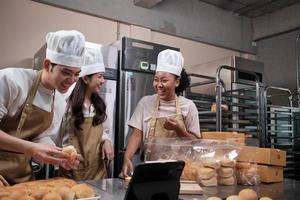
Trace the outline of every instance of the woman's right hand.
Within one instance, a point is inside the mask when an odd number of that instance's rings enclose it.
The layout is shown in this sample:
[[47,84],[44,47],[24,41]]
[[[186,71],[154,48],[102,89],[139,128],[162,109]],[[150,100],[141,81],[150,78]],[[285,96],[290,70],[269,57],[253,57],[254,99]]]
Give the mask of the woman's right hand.
[[124,157],[122,170],[119,176],[119,177],[124,179],[129,176],[132,176],[133,172],[133,166],[132,161],[128,158]]

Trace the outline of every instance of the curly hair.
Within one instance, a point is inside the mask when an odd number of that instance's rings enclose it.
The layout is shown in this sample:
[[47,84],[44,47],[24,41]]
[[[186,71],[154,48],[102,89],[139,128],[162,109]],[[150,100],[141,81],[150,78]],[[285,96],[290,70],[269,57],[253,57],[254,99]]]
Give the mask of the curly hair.
[[190,82],[191,82],[190,76],[189,76],[184,68],[183,67],[181,74],[181,76],[179,77],[178,75],[177,78],[181,78],[180,79],[180,83],[179,83],[178,87],[175,88],[175,93],[178,95],[183,95],[183,93],[186,89],[186,88],[190,86]]

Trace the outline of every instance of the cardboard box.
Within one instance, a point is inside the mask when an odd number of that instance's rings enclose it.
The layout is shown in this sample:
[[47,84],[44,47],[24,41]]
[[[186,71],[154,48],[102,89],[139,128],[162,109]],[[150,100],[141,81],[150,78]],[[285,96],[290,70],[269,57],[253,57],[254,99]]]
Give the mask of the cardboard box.
[[258,170],[258,174],[260,175],[261,182],[268,183],[278,182],[282,182],[283,180],[283,167],[272,166],[258,165],[257,166]]
[[225,140],[232,143],[237,144],[245,145],[245,135],[244,133],[232,132],[202,132],[202,138],[205,139],[221,140]]
[[254,163],[269,165],[282,166],[286,166],[286,152],[282,150],[276,149],[267,148],[263,148],[246,146],[244,147],[243,147],[239,154],[237,158],[237,161],[253,162]]

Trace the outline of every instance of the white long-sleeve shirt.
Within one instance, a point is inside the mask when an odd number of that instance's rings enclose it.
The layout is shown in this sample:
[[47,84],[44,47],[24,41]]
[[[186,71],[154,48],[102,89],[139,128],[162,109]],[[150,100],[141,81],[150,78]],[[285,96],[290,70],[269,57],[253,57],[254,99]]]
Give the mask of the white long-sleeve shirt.
[[[6,116],[12,117],[16,114],[18,110],[25,102],[38,71],[30,69],[16,68],[8,68],[0,70],[0,121]],[[53,119],[50,127],[38,136],[35,141],[49,144],[54,146],[54,143],[50,137],[54,137],[59,134],[59,127],[61,123],[62,117],[65,111],[66,103],[61,93],[56,91],[55,94],[53,112]],[[46,89],[41,83],[38,88],[37,92],[33,100],[33,104],[38,107],[50,113],[53,100],[53,90]]]

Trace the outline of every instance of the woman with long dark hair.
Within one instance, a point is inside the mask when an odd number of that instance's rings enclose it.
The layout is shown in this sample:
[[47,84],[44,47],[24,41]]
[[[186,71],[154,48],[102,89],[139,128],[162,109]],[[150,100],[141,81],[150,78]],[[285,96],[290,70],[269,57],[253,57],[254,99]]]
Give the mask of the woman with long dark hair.
[[61,128],[61,133],[63,136],[63,146],[72,145],[74,146],[78,153],[82,155],[82,160],[76,169],[68,171],[61,169],[59,174],[77,180],[84,180],[101,179],[107,177],[104,161],[106,157],[109,161],[113,159],[113,150],[111,142],[106,134],[103,130],[103,124],[107,118],[106,111],[106,107],[105,103],[99,95],[101,87],[104,82],[104,76],[105,68],[101,54],[100,45],[86,42],[85,63],[81,70],[80,77],[75,86],[68,100],[68,104]]

